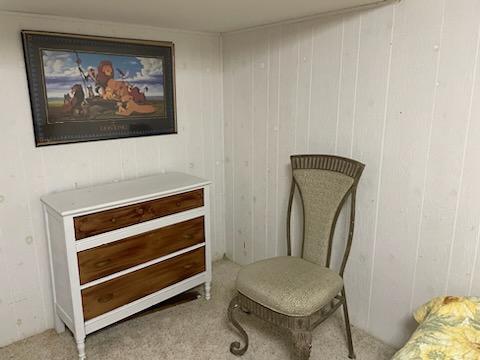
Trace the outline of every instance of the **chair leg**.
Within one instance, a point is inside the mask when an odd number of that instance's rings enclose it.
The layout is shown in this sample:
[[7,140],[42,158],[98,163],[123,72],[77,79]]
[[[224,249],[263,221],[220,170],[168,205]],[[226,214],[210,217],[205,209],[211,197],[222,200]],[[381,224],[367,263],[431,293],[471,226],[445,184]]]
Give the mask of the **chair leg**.
[[312,346],[312,335],[311,331],[295,330],[297,331],[292,331],[293,343],[293,354],[295,360],[309,360]]
[[235,296],[230,303],[228,310],[228,318],[233,325],[240,333],[245,343],[244,347],[242,349],[240,342],[236,341],[231,343],[230,348],[231,353],[237,356],[241,356],[247,351],[249,343],[247,334],[234,317],[234,311],[240,308],[238,301],[238,296]]
[[347,338],[349,353],[349,358],[351,359],[355,359],[356,357],[355,353],[354,352],[352,336],[350,323],[349,318],[347,302],[346,298],[345,289],[342,290],[342,295],[344,299],[343,307],[344,315],[346,330]]

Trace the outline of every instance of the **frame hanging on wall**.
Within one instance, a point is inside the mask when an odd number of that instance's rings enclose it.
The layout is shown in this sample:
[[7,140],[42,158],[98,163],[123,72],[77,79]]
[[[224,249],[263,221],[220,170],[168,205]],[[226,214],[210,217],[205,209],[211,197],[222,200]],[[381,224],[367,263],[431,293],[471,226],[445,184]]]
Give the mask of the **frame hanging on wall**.
[[176,133],[174,46],[173,42],[163,42],[113,38],[33,31],[22,31],[22,36],[31,103],[36,146],[70,143],[97,140]]

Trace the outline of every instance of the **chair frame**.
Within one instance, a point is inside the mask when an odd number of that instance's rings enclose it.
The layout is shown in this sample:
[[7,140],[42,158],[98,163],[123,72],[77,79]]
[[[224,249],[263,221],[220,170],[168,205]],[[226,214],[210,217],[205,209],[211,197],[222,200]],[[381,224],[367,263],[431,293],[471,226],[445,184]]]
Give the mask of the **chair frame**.
[[[255,315],[260,318],[289,332],[292,336],[293,354],[295,359],[302,360],[309,360],[312,344],[312,330],[336,311],[339,307],[343,306],[349,355],[351,359],[355,358],[345,290],[344,286],[340,293],[335,296],[330,303],[311,315],[307,316],[290,316],[279,313],[267,308],[238,292],[236,296],[232,299],[228,308],[228,319],[239,332],[245,344],[243,348],[238,340],[230,344],[230,353],[241,357],[247,350],[249,345],[248,335],[235,318],[235,310],[239,309],[246,313]],[[351,202],[349,232],[345,250],[339,273],[342,278],[351,248],[354,230],[356,194],[358,183],[364,168],[364,164],[351,159],[330,155],[292,155],[291,159],[292,171],[292,181],[287,214],[287,254],[291,257],[291,242],[290,225],[295,188],[300,192],[303,213],[304,211],[304,203],[301,190],[293,175],[293,170],[300,169],[313,169],[333,171],[349,176],[353,179],[353,183],[347,191],[338,206],[333,220],[329,238],[326,267],[330,266],[333,238],[335,227],[342,208],[350,195]],[[305,232],[303,230],[302,242],[302,257]],[[302,228],[305,230],[305,217]]]

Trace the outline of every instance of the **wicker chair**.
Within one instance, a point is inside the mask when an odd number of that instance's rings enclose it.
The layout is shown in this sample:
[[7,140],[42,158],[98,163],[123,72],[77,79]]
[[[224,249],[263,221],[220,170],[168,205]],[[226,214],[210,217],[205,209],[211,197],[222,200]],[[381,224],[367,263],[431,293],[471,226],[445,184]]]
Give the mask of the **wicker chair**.
[[[312,330],[343,305],[349,353],[349,358],[355,358],[349,320],[343,275],[351,246],[354,227],[356,189],[365,165],[353,160],[329,155],[297,155],[291,157],[292,173],[292,183],[288,206],[287,225],[287,244],[288,256],[278,257],[256,262],[241,269],[237,277],[236,285],[237,293],[230,303],[228,310],[228,318],[241,335],[245,343],[243,347],[238,341],[231,343],[230,352],[241,357],[248,348],[248,335],[235,318],[235,310],[241,310],[255,315],[290,332],[293,339],[293,354],[295,359],[304,360],[309,359],[312,341]],[[330,269],[330,264],[334,229],[341,209],[350,195],[351,202],[350,221],[347,243],[340,269],[338,273]],[[300,191],[304,215],[302,257],[291,257],[290,224],[291,212],[295,189]]]

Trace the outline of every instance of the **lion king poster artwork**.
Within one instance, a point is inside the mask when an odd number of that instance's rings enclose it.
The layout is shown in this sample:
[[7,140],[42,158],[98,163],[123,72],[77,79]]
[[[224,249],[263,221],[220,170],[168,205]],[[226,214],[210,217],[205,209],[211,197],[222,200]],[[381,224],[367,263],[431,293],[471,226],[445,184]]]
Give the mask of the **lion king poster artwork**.
[[175,111],[174,66],[173,44],[156,42],[23,31],[23,37],[36,141],[36,146],[137,136],[143,136],[176,133]]

